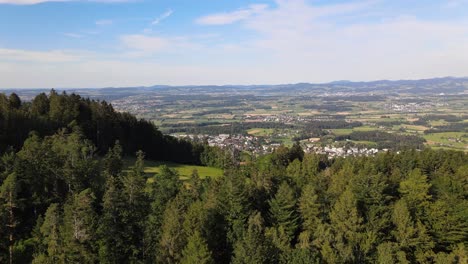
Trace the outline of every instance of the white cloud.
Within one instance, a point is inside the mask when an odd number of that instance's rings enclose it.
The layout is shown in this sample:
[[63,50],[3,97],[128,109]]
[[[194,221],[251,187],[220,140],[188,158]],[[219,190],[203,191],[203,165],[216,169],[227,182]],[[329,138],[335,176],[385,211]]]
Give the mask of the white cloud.
[[155,19],[153,20],[151,24],[153,25],[157,25],[158,24],[173,14],[173,11],[170,9],[168,9],[168,10]]
[[245,20],[256,14],[260,13],[266,9],[267,9],[268,5],[262,4],[258,4],[254,5],[250,5],[248,8],[236,10],[237,11],[214,14],[202,17],[197,19],[196,22],[203,25],[221,25],[230,24],[244,20]]
[[52,63],[58,63],[79,61],[84,59],[84,52],[74,52],[58,50],[46,51],[34,51],[15,49],[4,49],[0,48],[0,56],[1,60],[5,61],[22,62],[29,62]]

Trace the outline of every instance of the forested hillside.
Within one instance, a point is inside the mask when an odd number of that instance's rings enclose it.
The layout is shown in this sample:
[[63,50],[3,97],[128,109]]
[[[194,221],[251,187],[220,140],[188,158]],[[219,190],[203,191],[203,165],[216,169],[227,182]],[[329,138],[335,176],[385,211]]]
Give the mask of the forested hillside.
[[200,163],[199,159],[201,148],[188,142],[179,140],[162,134],[151,122],[139,119],[127,113],[116,112],[111,105],[104,101],[98,101],[82,98],[77,94],[57,94],[53,89],[49,95],[42,93],[38,95],[30,102],[23,103],[15,93],[8,96],[0,93],[0,150],[3,151],[9,146],[19,149],[31,131],[35,131],[40,137],[52,135],[62,129],[66,131],[80,130],[86,138],[90,140],[96,146],[98,153],[103,154],[118,140],[123,148],[124,154],[133,154],[138,150],[144,151],[149,158],[157,160],[164,160],[187,163]]
[[[0,215],[0,263],[268,263],[468,263],[468,155],[462,152],[438,150],[409,151],[381,153],[374,157],[353,157],[329,159],[324,155],[305,154],[297,144],[290,148],[280,147],[273,153],[241,165],[235,158],[219,149],[193,145],[160,135],[155,127],[128,114],[115,113],[105,102],[90,101],[75,95],[58,95],[53,92],[48,96],[40,95],[31,103],[23,103],[13,95],[8,98],[1,96]],[[169,153],[190,153],[191,160],[224,167],[225,177],[200,179],[195,171],[190,179],[181,181],[175,171],[163,166],[157,175],[144,174],[144,151],[150,159],[177,159],[183,155]],[[123,168],[123,154],[136,153],[137,159],[131,168]]]

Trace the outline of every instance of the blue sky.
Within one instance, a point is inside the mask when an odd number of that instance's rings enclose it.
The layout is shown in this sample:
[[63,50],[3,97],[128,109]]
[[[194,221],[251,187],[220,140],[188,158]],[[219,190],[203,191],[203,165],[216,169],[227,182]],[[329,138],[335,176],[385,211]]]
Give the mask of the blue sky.
[[468,76],[468,0],[359,0],[351,1],[327,0],[261,0],[257,1],[207,0],[55,0],[0,0],[0,88],[57,87],[113,87],[165,84],[268,84],[310,82],[326,82],[336,80],[414,79],[444,76]]

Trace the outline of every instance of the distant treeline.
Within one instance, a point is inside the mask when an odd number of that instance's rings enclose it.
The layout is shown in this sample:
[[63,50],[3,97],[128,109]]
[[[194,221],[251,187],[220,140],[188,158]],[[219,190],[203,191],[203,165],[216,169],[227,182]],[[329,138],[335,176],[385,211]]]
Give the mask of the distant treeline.
[[351,105],[344,105],[334,104],[330,103],[332,104],[311,105],[303,105],[304,110],[305,109],[324,110],[331,112],[339,112],[352,111]]
[[467,115],[459,117],[460,116],[452,115],[427,115],[419,118],[419,120],[412,122],[416,125],[422,125],[427,126],[429,125],[429,121],[434,121],[441,120],[452,123],[455,122],[461,122],[466,119],[468,118],[468,116]]
[[425,139],[417,136],[409,135],[404,135],[379,131],[355,131],[350,134],[342,136],[337,136],[335,140],[344,140],[365,141],[369,141],[376,142],[379,149],[423,149],[424,147]]
[[290,129],[296,126],[277,122],[234,122],[227,124],[223,124],[216,122],[211,123],[207,122],[208,123],[192,124],[165,124],[165,126],[171,126],[171,128],[165,130],[169,133],[176,133],[199,134],[206,134],[210,135],[225,134],[247,134],[247,130],[255,128],[270,129]]
[[448,132],[468,132],[468,123],[449,123],[451,124],[440,126],[436,126],[430,129],[424,131],[425,134],[435,133]]
[[52,90],[49,95],[42,93],[38,95],[30,102],[22,102],[17,95],[13,93],[8,97],[4,94],[0,94],[0,151],[4,151],[9,147],[20,149],[24,141],[33,130],[41,137],[51,135],[62,129],[69,131],[79,130],[96,146],[98,153],[106,153],[118,140],[121,144],[125,155],[132,155],[138,150],[143,150],[149,159],[171,161],[187,163],[200,163],[199,157],[204,147],[195,145],[187,141],[180,140],[162,134],[151,122],[137,118],[129,113],[120,113],[115,111],[112,106],[104,101],[97,101],[83,98],[78,95],[65,93],[59,94]]

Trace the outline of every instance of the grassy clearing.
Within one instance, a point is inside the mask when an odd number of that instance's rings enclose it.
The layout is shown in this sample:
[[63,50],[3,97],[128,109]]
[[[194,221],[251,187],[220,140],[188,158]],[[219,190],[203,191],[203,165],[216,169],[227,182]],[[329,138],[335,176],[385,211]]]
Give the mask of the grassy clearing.
[[428,144],[432,146],[447,147],[468,150],[468,134],[463,132],[445,132],[443,133],[435,133],[424,135],[424,137],[428,142]]
[[250,135],[257,136],[267,136],[271,135],[274,131],[274,129],[268,129],[256,128],[252,128],[254,129],[250,129],[246,132]]
[[362,126],[360,127],[356,127],[352,129],[331,129],[331,130],[335,135],[339,136],[348,135],[355,131],[372,131],[379,130],[378,128],[370,126]]
[[[223,174],[223,170],[221,169],[210,167],[191,165],[181,164],[169,162],[151,161],[145,160],[145,167],[144,172],[151,175],[159,173],[161,165],[165,165],[172,169],[174,169],[179,173],[180,179],[185,180],[189,178],[194,170],[196,170],[201,178],[210,177],[221,177]],[[128,158],[124,160],[124,167],[131,167],[136,160],[133,158]]]

